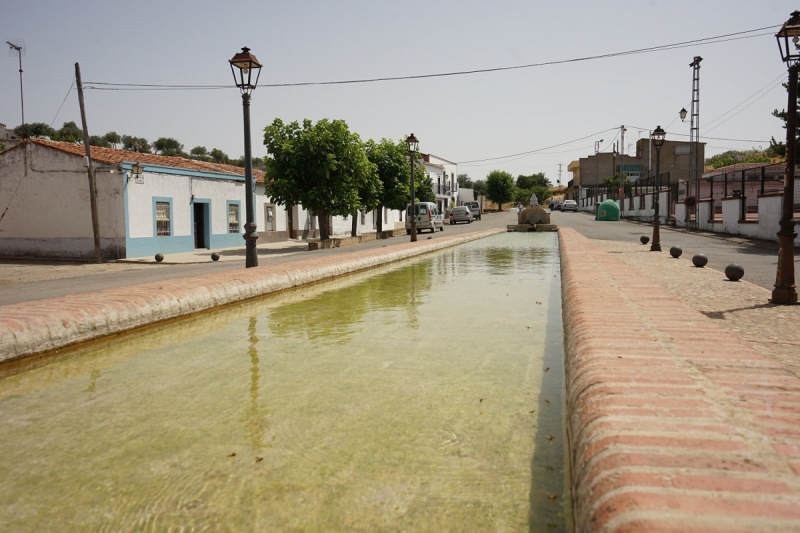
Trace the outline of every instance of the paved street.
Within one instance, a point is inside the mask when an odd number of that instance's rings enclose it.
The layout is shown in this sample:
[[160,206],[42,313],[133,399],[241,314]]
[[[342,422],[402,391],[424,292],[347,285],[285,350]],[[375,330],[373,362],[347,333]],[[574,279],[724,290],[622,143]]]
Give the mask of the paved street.
[[[235,249],[217,250],[223,257],[217,262],[212,262],[210,258],[211,250],[169,255],[160,265],[149,258],[147,263],[116,262],[103,264],[39,261],[0,260],[0,305],[4,305],[99,290],[181,278],[216,272],[234,271],[245,268],[245,251],[243,246]],[[278,243],[258,245],[259,267],[307,258],[323,258],[354,251],[380,248],[408,241],[408,237],[404,235],[390,239],[371,241],[363,244],[341,248],[308,251],[308,242],[283,241]],[[501,213],[485,213],[482,220],[468,224],[445,225],[445,231],[417,235],[420,241],[504,226],[517,222],[515,212],[505,211]]]
[[[769,290],[773,288],[776,276],[778,247],[776,243],[742,237],[704,232],[697,233],[661,226],[660,232],[663,254],[669,254],[670,247],[676,245],[683,249],[682,257],[690,259],[697,253],[703,253],[710,259],[707,268],[723,271],[728,264],[735,263],[741,265],[745,271],[745,280]],[[552,213],[551,220],[560,227],[572,227],[589,239],[601,241],[617,241],[637,244],[644,249],[639,240],[642,234],[652,238],[652,224],[622,221],[616,222],[597,222],[592,215],[584,213],[562,213],[557,211]]]

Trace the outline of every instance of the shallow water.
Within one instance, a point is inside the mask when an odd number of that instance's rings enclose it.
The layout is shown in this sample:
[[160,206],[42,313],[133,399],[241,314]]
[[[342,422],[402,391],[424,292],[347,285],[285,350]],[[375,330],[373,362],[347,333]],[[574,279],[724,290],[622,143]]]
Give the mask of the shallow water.
[[559,268],[555,233],[508,233],[462,245],[416,260],[253,301],[158,328],[98,343],[0,380],[0,531],[568,531],[571,512],[566,479],[563,408],[563,359]]

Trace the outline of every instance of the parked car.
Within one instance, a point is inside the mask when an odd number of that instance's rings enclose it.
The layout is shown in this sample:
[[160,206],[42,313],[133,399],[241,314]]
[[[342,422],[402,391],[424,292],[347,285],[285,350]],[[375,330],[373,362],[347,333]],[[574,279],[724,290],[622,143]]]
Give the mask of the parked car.
[[456,224],[458,222],[464,222],[471,223],[473,219],[472,213],[468,207],[464,206],[457,206],[452,209],[450,215],[449,219],[451,225]]
[[561,210],[562,202],[561,200],[551,200],[550,203],[550,210],[553,211],[557,210]]
[[414,215],[411,214],[412,209],[409,203],[406,210],[406,215],[405,228],[408,236],[411,234],[411,216],[414,216],[416,221],[416,230],[418,234],[423,230],[428,230],[432,233],[438,229],[444,232],[444,217],[435,204],[431,202],[417,202],[414,207]]
[[463,205],[469,209],[472,215],[473,219],[481,220],[481,211],[479,202],[475,201],[465,202]]
[[562,212],[571,211],[577,212],[578,209],[577,202],[573,200],[564,200],[561,206],[561,210]]

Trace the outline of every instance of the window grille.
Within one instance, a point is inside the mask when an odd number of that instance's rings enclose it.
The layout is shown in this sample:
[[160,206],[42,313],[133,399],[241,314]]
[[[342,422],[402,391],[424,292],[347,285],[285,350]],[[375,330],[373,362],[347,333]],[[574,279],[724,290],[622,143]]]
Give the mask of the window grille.
[[157,236],[171,236],[170,219],[170,202],[156,202],[156,220]]
[[228,217],[229,233],[239,233],[239,204],[228,204]]

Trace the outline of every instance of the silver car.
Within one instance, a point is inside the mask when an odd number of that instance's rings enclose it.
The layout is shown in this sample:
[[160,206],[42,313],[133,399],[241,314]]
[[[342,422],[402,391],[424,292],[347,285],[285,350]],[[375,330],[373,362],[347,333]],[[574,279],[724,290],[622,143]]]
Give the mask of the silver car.
[[461,222],[471,223],[473,218],[472,212],[465,206],[459,206],[453,208],[450,214],[449,220],[451,225]]
[[578,209],[577,202],[573,200],[564,200],[561,206],[561,210],[562,212],[571,211],[577,212]]

